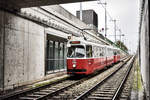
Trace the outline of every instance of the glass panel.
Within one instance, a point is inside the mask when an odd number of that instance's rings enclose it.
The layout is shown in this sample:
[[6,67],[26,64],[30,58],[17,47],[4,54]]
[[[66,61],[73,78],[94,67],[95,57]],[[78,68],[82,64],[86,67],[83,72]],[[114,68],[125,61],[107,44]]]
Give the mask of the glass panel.
[[53,66],[54,67],[53,57],[54,58],[53,52],[55,51],[53,49],[54,43],[52,40],[50,43],[50,48],[49,53],[50,51],[49,55],[50,53],[49,58],[50,65],[49,68],[50,66],[49,70],[54,70]]
[[88,45],[86,47],[86,57],[89,57],[87,58],[92,57],[92,46]]
[[47,71],[53,70],[54,62],[52,61],[53,59],[53,41],[48,40],[47,43]]
[[57,69],[59,69],[58,60],[58,42],[55,42],[55,56],[54,61],[55,63],[54,70]]
[[47,40],[47,49],[46,53],[47,51],[46,58],[47,56],[46,61],[47,61],[46,64],[47,62],[46,71],[49,70],[49,66],[50,66],[49,62],[48,58],[49,60],[49,47],[50,43],[49,45],[49,40]]
[[60,55],[59,68],[62,69],[63,69],[64,63],[63,59],[64,60],[63,47],[63,43],[60,43],[60,45],[59,49]]
[[67,53],[67,46],[66,45],[68,44],[64,43],[63,51],[64,49],[63,53],[64,51],[64,68],[66,68],[66,67],[67,63],[66,65]]
[[58,58],[56,59],[57,65],[57,69],[60,69],[60,52],[59,48],[60,44],[58,42]]

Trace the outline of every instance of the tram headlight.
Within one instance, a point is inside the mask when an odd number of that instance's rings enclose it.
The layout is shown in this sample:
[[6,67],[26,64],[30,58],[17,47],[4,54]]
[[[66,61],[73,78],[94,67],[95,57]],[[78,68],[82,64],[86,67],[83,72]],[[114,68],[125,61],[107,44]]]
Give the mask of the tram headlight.
[[77,67],[76,66],[76,64],[73,64],[73,68]]

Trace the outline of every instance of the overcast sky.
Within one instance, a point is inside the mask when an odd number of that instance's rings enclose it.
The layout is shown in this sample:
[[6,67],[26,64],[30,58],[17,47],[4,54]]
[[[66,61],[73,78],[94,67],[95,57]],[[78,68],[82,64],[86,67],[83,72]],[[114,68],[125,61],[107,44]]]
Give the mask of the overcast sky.
[[[123,37],[122,38],[122,42],[123,40],[126,46],[133,52],[137,49],[138,41],[138,36],[139,18],[139,0],[106,0],[107,3],[107,11],[110,13],[107,16],[107,24],[108,29],[107,36],[110,40],[114,41],[114,24],[110,17],[108,16],[110,15],[112,18],[117,20],[117,29],[121,29],[122,34],[126,35]],[[104,28],[105,24],[105,16],[104,9],[99,3],[98,5],[98,1],[92,1],[88,2],[83,2],[82,5],[82,9],[84,10],[91,9],[95,10],[95,11],[98,15],[98,27],[99,29]],[[76,15],[76,11],[79,10],[80,10],[80,3],[72,3],[68,4],[64,4],[60,6],[62,6],[67,10],[73,14],[74,15]],[[103,2],[104,4],[105,0],[101,0],[102,4]],[[120,39],[120,37],[118,36],[117,35],[117,39]],[[117,33],[118,35],[120,34],[118,30]]]

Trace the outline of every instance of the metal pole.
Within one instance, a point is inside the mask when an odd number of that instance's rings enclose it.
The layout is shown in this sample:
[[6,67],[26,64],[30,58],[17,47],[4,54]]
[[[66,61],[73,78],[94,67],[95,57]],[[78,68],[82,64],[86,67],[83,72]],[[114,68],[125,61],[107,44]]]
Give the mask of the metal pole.
[[115,36],[114,34],[115,38],[115,44],[116,42],[116,20],[114,20],[114,30]]
[[121,34],[122,36],[121,31],[119,28],[120,34],[120,49],[121,47]]
[[82,2],[80,2],[80,19],[82,22]]
[[121,47],[121,33],[120,35],[120,49]]
[[[107,32],[107,12],[106,8],[107,3],[105,2],[106,3],[101,3],[101,2],[102,1],[98,0],[100,2],[98,4],[101,4],[105,11],[105,38],[106,40]],[[105,6],[105,7],[103,6],[104,4]]]
[[106,1],[105,4],[105,39],[107,35],[107,18],[106,5]]

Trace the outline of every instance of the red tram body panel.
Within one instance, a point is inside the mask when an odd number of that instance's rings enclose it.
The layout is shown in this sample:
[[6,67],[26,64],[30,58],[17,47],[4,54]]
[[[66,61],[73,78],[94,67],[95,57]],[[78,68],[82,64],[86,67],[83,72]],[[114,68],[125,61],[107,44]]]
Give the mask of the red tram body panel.
[[116,62],[120,61],[120,55],[115,55],[114,58],[114,63],[118,63]]
[[[67,73],[70,74],[85,74],[86,75],[91,74],[97,70],[103,69],[106,65],[106,60],[103,58],[94,58],[90,59],[67,59]],[[74,64],[76,64],[76,67],[73,67]]]
[[105,65],[109,66],[113,64],[114,62],[114,57],[112,55],[111,57],[107,57],[106,60],[106,61],[107,64]]

